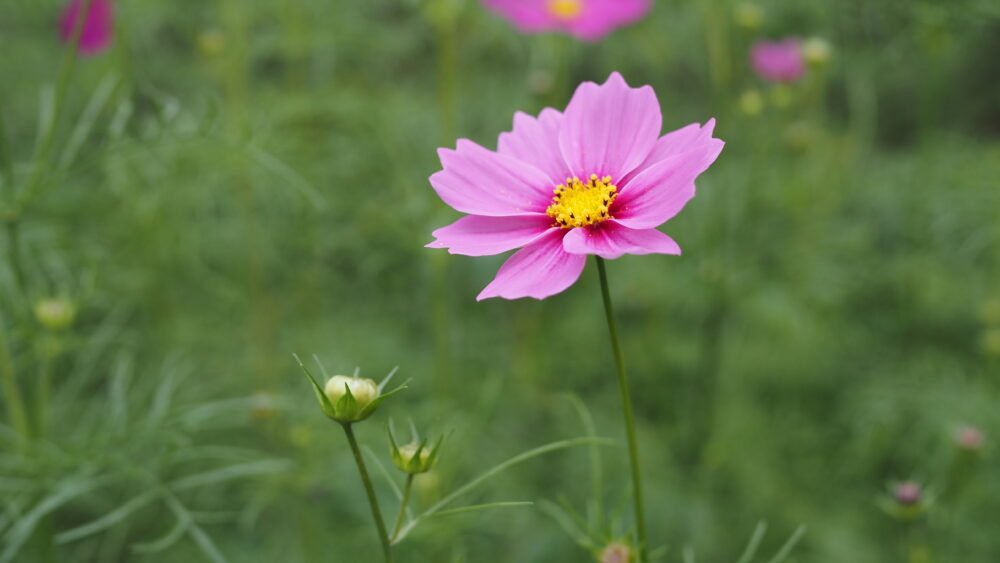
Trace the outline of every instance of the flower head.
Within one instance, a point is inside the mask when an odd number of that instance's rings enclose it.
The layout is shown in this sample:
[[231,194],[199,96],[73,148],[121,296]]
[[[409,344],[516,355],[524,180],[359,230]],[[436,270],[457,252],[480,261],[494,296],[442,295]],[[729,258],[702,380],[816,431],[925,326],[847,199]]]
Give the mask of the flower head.
[[782,83],[797,81],[804,75],[806,68],[805,60],[800,39],[795,38],[789,38],[778,42],[758,41],[751,47],[750,58],[751,65],[755,72],[765,80]]
[[511,22],[520,30],[527,33],[536,33],[550,31],[558,31],[570,34],[584,41],[596,41],[618,27],[632,23],[643,17],[649,8],[649,0],[482,0],[489,8]]
[[922,492],[922,488],[919,483],[912,481],[907,481],[896,484],[894,491],[894,497],[897,502],[906,505],[912,505],[917,503],[921,500]]
[[[78,45],[79,52],[85,55],[96,55],[106,50],[112,42],[114,14],[112,0],[90,0],[85,20],[82,25]],[[62,12],[59,22],[59,34],[62,42],[68,42],[73,38],[78,22],[80,12],[86,0],[70,0]]]
[[436,239],[427,247],[448,249],[450,253],[474,256],[494,255],[519,248],[501,267],[495,279],[478,295],[479,300],[491,297],[541,299],[563,291],[579,278],[589,253],[611,260],[626,254],[681,254],[677,243],[655,228],[676,215],[695,194],[695,179],[713,163],[724,144],[713,136],[714,119],[703,126],[695,123],[661,136],[662,117],[657,99],[651,87],[631,88],[616,71],[601,85],[586,81],[578,87],[564,113],[546,107],[537,118],[520,112],[515,114],[512,132],[500,134],[497,152],[460,138],[455,149],[439,149],[443,169],[430,177],[431,184],[446,204],[468,215],[432,233]]

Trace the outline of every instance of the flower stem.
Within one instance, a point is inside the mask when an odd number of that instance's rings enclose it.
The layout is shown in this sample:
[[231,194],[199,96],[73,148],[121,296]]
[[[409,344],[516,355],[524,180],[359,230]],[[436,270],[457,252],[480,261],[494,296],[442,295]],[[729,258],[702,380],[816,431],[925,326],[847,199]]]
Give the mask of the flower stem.
[[634,504],[638,553],[638,563],[644,563],[647,559],[648,546],[646,536],[645,513],[644,509],[640,465],[640,458],[631,399],[611,301],[604,260],[600,256],[595,256],[600,278],[601,289],[611,345],[616,366],[629,452]]
[[394,528],[392,538],[394,541],[397,535],[398,535],[404,521],[406,510],[410,495],[415,474],[408,474],[406,483],[399,511]]
[[8,345],[6,328],[3,323],[4,319],[0,318],[0,377],[10,425],[17,435],[22,447],[28,438],[29,430],[29,424],[23,396],[18,381]]
[[378,533],[379,539],[382,545],[384,556],[386,563],[392,563],[393,559],[389,540],[375,493],[359,447],[350,423],[342,424],[356,462],[362,481],[364,485]]

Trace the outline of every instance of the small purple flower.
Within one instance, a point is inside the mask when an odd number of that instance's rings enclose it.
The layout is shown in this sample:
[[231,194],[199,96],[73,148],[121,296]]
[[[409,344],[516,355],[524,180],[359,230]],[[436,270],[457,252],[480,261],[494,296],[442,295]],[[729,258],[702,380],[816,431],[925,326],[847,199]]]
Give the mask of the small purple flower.
[[762,41],[757,42],[751,47],[750,58],[751,66],[757,74],[767,81],[783,83],[795,82],[804,75],[806,68],[801,42],[798,38],[789,38],[778,42]]
[[911,505],[918,503],[921,499],[922,491],[921,485],[913,481],[905,481],[896,485],[894,491],[894,497],[900,504]]
[[650,3],[646,0],[482,0],[486,6],[515,25],[521,32],[532,33],[555,31],[567,33],[585,41],[597,41],[616,28],[630,24],[642,18],[649,9]]
[[[106,50],[112,42],[114,16],[112,0],[92,0],[89,4],[86,17],[79,38],[78,48],[80,53],[86,55],[96,55]],[[62,12],[59,22],[59,31],[60,39],[65,43],[72,39],[77,26],[79,14],[85,0],[70,0]]]

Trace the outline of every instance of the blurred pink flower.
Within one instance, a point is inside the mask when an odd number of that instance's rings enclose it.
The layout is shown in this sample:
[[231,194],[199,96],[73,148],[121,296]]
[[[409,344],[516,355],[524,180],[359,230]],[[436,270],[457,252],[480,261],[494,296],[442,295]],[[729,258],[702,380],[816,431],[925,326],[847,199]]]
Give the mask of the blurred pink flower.
[[964,449],[973,451],[978,450],[982,447],[984,440],[983,432],[978,428],[971,426],[962,426],[955,432],[955,440],[957,445]]
[[[86,55],[96,55],[107,49],[111,44],[113,33],[113,11],[112,0],[92,0],[87,11],[87,15],[82,28],[79,40],[79,52]],[[59,22],[59,34],[62,41],[67,42],[72,39],[84,0],[70,0],[62,12]]]
[[894,491],[894,497],[899,503],[908,505],[917,503],[921,498],[923,492],[921,485],[913,481],[905,481],[896,485]]
[[482,0],[489,8],[511,22],[524,33],[535,33],[549,31],[561,31],[586,41],[595,41],[605,36],[614,29],[634,22],[642,18],[651,6],[648,0]]
[[752,46],[750,54],[751,65],[756,73],[766,80],[774,82],[793,82],[798,80],[804,75],[806,67],[800,40],[796,38],[789,38],[779,42],[759,41]]
[[443,169],[430,177],[430,182],[444,202],[467,216],[432,233],[436,240],[426,246],[449,249],[449,253],[473,256],[493,255],[519,248],[501,267],[495,279],[478,295],[478,301],[490,297],[541,299],[562,292],[579,278],[589,253],[611,260],[626,254],[681,254],[678,244],[655,228],[676,215],[695,194],[695,179],[713,163],[725,144],[713,137],[714,119],[703,126],[695,123],[660,137],[663,116],[652,87],[631,88],[616,71],[602,86],[588,81],[579,85],[564,113],[546,107],[537,118],[520,112],[515,113],[512,132],[500,134],[496,153],[466,139],[458,139],[456,149],[438,149]]

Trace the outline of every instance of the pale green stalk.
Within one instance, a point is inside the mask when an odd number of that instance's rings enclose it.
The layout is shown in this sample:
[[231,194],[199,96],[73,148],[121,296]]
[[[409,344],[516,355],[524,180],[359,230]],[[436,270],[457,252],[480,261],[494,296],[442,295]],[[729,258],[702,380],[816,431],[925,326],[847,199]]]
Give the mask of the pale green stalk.
[[599,274],[603,301],[620,392],[629,453],[638,551],[638,563],[647,562],[648,547],[643,499],[639,449],[630,394],[611,301],[604,260],[600,256],[595,256]]
[[392,563],[393,559],[392,555],[390,542],[378,503],[377,498],[360,449],[350,423],[342,424],[353,454],[366,492],[377,531],[384,555],[385,563]]
[[393,542],[400,531],[405,519],[407,505],[410,497],[413,482],[415,475],[413,474],[408,474],[406,483],[401,501],[400,507],[396,522],[392,536]]
[[21,390],[16,375],[8,344],[6,328],[2,317],[0,317],[0,379],[6,404],[7,413],[11,427],[22,441],[26,441],[29,434],[29,428],[28,419]]

